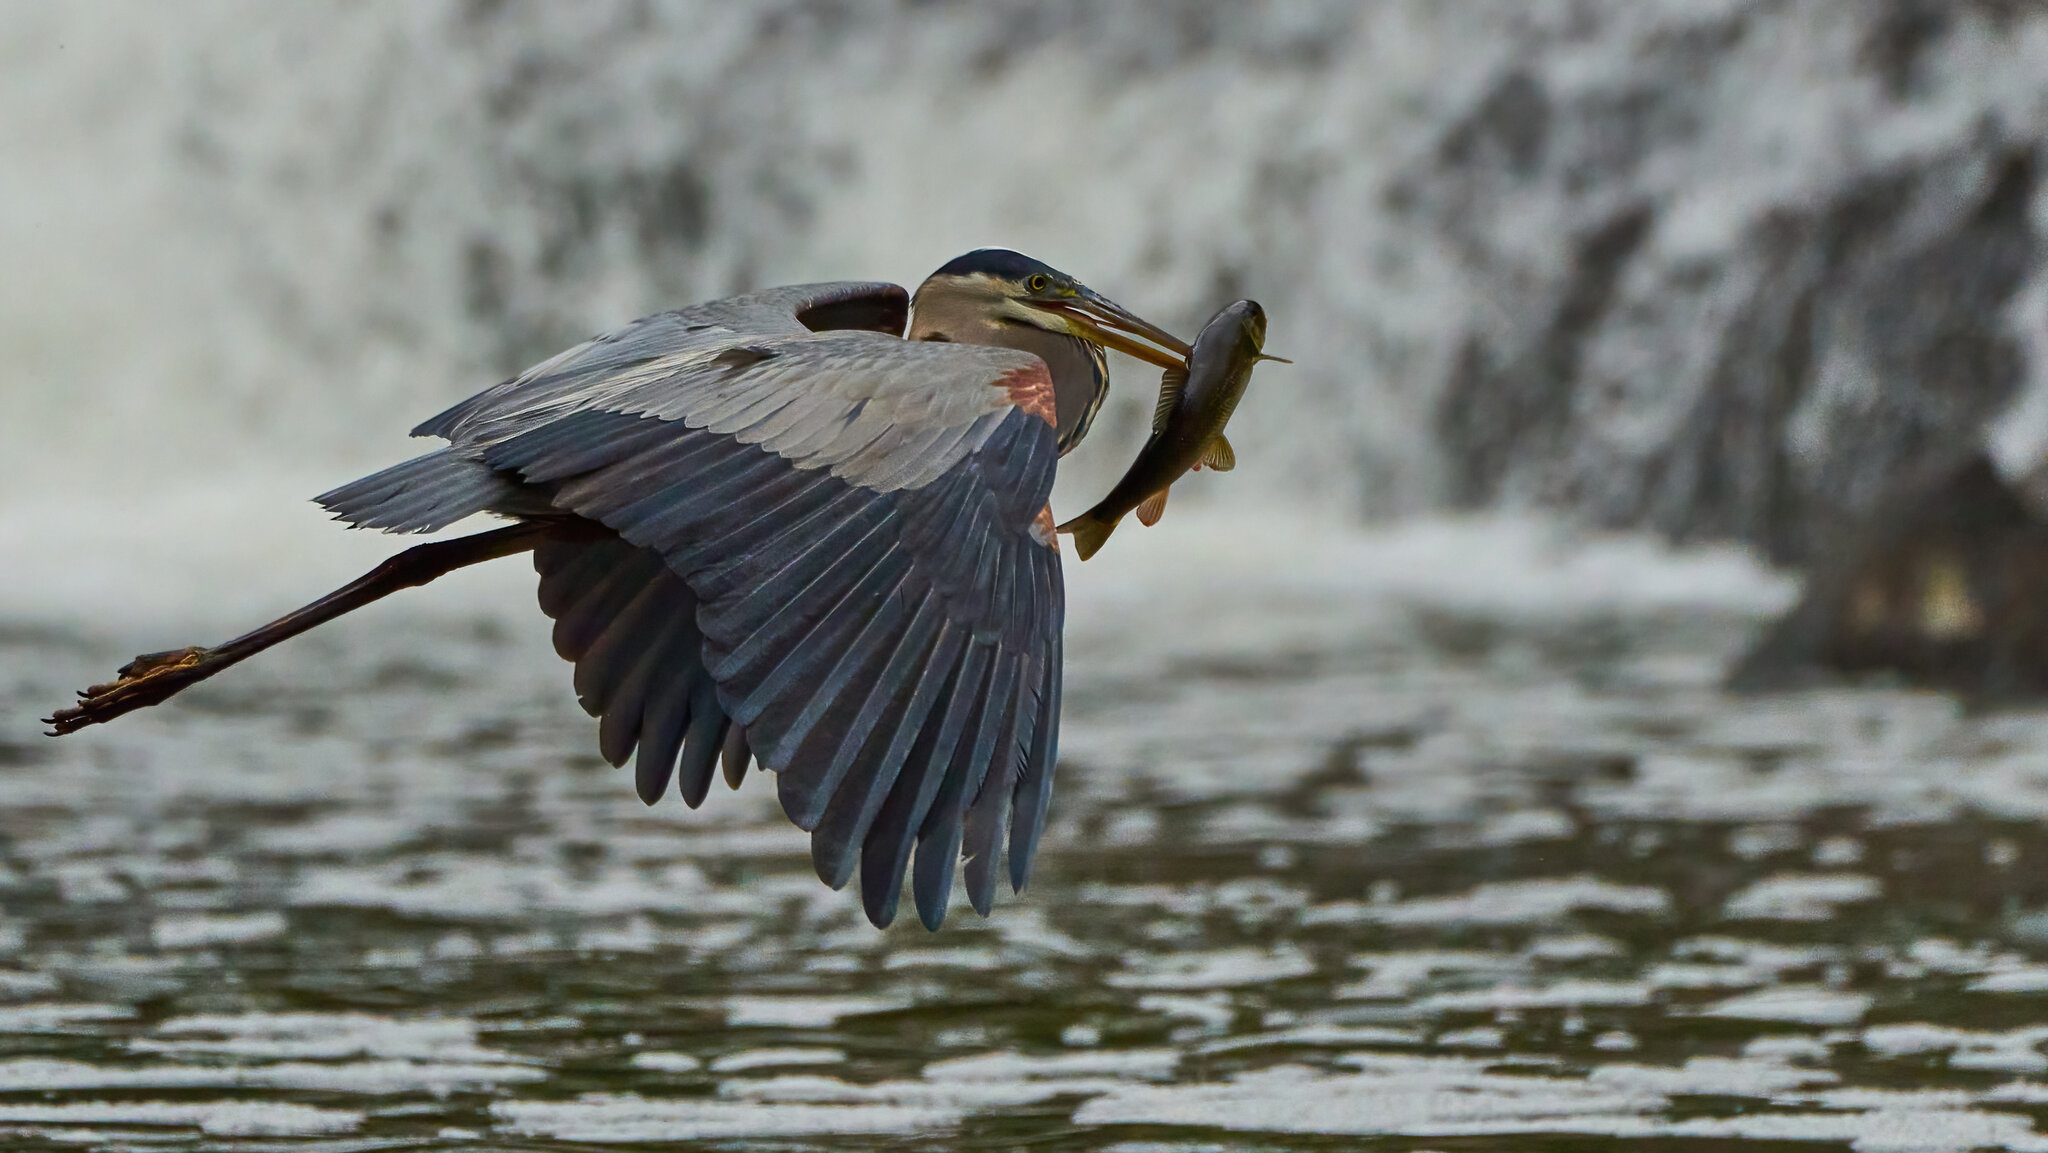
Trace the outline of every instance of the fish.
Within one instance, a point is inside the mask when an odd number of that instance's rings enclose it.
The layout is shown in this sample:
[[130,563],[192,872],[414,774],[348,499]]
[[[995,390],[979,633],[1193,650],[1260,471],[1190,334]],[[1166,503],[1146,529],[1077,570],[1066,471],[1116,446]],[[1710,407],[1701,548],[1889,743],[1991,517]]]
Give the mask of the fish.
[[1198,334],[1185,365],[1169,368],[1163,375],[1149,440],[1121,479],[1092,509],[1061,525],[1055,531],[1072,535],[1079,559],[1086,561],[1101,548],[1123,516],[1135,509],[1141,523],[1149,526],[1161,519],[1170,487],[1187,472],[1205,467],[1220,472],[1235,468],[1235,453],[1223,430],[1240,400],[1256,363],[1266,360],[1292,362],[1262,352],[1267,323],[1264,309],[1255,301],[1239,300],[1218,311]]

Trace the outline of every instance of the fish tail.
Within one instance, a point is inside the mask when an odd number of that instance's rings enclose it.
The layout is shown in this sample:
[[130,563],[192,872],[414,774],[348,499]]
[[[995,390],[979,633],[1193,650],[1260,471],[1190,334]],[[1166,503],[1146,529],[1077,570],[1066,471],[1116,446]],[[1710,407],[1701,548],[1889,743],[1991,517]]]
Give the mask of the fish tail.
[[1057,532],[1070,533],[1073,537],[1078,559],[1085,561],[1097,552],[1110,536],[1119,520],[1104,520],[1089,512],[1059,526]]

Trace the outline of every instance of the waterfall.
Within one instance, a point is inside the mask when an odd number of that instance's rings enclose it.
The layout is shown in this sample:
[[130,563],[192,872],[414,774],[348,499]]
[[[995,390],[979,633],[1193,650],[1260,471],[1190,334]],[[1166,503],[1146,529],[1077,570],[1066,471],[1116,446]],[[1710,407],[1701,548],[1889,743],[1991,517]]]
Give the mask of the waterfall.
[[[23,559],[31,529],[119,508],[138,524],[176,518],[211,477],[284,503],[410,452],[403,431],[441,406],[563,345],[647,312],[762,285],[825,278],[917,279],[955,253],[990,242],[1025,249],[1183,333],[1238,295],[1260,298],[1273,318],[1268,347],[1297,363],[1263,370],[1232,428],[1242,468],[1175,499],[1178,509],[1296,507],[1334,522],[1452,508],[1557,507],[1592,524],[1751,544],[1796,561],[1814,526],[1869,506],[1887,476],[1992,438],[2014,471],[2038,457],[2048,319],[2036,233],[2048,216],[2035,173],[2048,107],[2048,12],[2011,4],[1621,0],[1494,5],[1295,3],[457,2],[322,6],[221,2],[14,6],[0,20],[0,366],[0,547]],[[1079,500],[1111,480],[1143,434],[1154,383],[1140,365],[1120,361],[1112,404],[1061,482]]]

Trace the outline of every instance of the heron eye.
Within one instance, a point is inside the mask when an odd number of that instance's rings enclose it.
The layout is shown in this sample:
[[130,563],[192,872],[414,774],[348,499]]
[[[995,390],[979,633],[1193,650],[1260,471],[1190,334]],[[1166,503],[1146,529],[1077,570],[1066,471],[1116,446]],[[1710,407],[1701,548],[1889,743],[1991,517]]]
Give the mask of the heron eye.
[[1028,280],[1028,288],[1033,292],[1040,292],[1045,291],[1049,283],[1048,278],[1042,274],[1035,274]]

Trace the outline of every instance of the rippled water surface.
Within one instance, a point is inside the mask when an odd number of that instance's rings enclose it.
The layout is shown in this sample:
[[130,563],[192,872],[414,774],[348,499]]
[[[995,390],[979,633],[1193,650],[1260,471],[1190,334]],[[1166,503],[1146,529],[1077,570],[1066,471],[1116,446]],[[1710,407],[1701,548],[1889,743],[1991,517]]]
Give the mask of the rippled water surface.
[[61,743],[36,736],[31,718],[142,646],[204,637],[89,634],[19,622],[0,637],[0,1133],[15,1148],[554,1148],[695,1141],[708,1148],[1203,1150],[1716,1148],[2048,1149],[2048,717],[2022,712],[1971,717],[1944,698],[1872,689],[1734,701],[1710,686],[1761,609],[1582,592],[1534,613],[1383,589],[1364,613],[1336,580],[1271,595],[1254,621],[1218,610],[1171,644],[1137,600],[1106,594],[1077,606],[1060,792],[1034,887],[980,922],[959,901],[945,930],[870,929],[851,895],[825,891],[760,778],[692,813],[672,799],[650,810],[600,761],[537,615],[394,606],[293,643],[167,707]]

